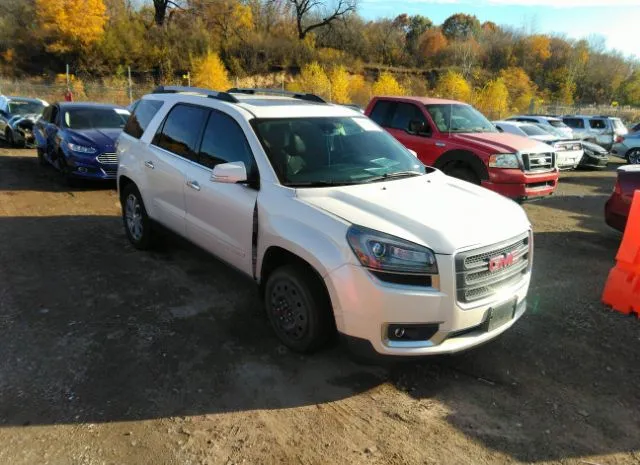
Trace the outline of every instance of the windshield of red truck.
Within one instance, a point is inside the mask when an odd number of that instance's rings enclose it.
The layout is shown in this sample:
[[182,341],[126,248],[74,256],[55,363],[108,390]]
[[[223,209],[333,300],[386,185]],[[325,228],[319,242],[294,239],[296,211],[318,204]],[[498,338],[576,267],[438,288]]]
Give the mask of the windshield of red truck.
[[425,105],[434,122],[440,132],[463,133],[482,133],[489,132],[493,133],[498,132],[495,126],[479,112],[471,106],[462,104],[435,104],[431,105]]

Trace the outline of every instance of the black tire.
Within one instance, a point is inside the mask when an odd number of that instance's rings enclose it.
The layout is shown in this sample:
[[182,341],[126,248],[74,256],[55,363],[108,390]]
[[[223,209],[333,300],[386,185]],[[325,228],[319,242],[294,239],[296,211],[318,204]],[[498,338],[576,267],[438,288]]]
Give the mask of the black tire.
[[284,345],[297,352],[307,353],[318,349],[327,343],[333,332],[333,318],[330,301],[319,277],[311,270],[303,266],[291,264],[283,266],[273,271],[269,276],[265,287],[264,302],[267,315],[276,334]]
[[640,148],[636,148],[632,149],[628,152],[627,153],[626,157],[629,164],[640,164]]
[[443,171],[448,175],[477,185],[481,185],[481,181],[479,177],[471,168],[464,164],[455,163],[455,164],[446,165]]
[[65,184],[69,187],[75,187],[78,185],[78,181],[71,173],[71,171],[67,164],[63,154],[58,154],[57,160],[58,168],[63,177]]
[[40,148],[37,148],[37,157],[40,165],[42,166],[46,166],[48,163],[44,155],[44,150]]
[[5,140],[8,147],[14,147],[15,143],[14,141],[13,134],[10,128],[7,128],[5,131]]
[[129,184],[123,189],[121,200],[123,225],[128,239],[135,248],[141,250],[149,250],[153,245],[153,227],[151,219],[148,216],[141,196],[137,188],[134,184]]

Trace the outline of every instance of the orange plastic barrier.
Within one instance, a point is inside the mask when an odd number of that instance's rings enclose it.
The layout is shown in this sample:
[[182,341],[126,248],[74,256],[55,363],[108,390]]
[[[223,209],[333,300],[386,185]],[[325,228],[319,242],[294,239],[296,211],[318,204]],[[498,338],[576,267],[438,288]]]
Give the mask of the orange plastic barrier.
[[636,313],[640,318],[640,190],[636,190],[633,199],[622,242],[616,257],[616,266],[611,270],[606,283],[602,298],[604,304],[610,306],[615,310],[625,314]]

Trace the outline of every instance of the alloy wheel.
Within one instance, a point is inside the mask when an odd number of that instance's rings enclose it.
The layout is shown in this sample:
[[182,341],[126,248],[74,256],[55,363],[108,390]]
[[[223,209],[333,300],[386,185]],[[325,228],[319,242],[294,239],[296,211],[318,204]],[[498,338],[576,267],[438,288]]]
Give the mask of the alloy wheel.
[[143,225],[142,208],[137,196],[133,194],[129,194],[125,204],[125,217],[128,230],[131,236],[135,241],[139,241],[142,239],[144,231]]

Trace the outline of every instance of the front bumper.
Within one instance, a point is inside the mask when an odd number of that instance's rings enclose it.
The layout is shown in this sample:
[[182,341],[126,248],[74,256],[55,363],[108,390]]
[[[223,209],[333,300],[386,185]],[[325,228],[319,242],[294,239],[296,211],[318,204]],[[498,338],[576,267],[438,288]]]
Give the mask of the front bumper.
[[605,168],[608,166],[609,158],[608,154],[599,155],[591,153],[585,151],[584,155],[579,163],[579,167],[594,168]]
[[518,169],[489,169],[489,180],[482,181],[482,186],[507,197],[518,200],[525,200],[544,197],[552,194],[556,190],[558,179],[558,173],[556,170],[540,173],[536,173],[524,172]]
[[[526,297],[530,281],[530,272],[513,287],[503,289],[489,299],[470,304],[460,304],[456,299],[454,263],[451,256],[439,256],[438,263],[441,278],[439,289],[424,287],[397,285],[380,281],[359,265],[344,265],[326,276],[325,281],[331,297],[338,331],[350,340],[367,341],[377,354],[391,356],[419,356],[454,353],[469,349],[493,339],[511,327],[526,311]],[[390,341],[388,337],[389,325],[437,324],[439,328],[427,341]],[[509,301],[516,302],[516,310],[513,319],[488,332],[486,324],[491,309]]]
[[70,174],[74,177],[85,179],[104,180],[116,180],[117,174],[118,164],[104,164],[97,161],[95,155],[79,156],[71,154],[73,155],[67,155],[66,160],[67,164],[70,169]]
[[577,167],[584,154],[584,150],[575,150],[571,151],[557,151],[557,165],[559,169],[573,169]]

